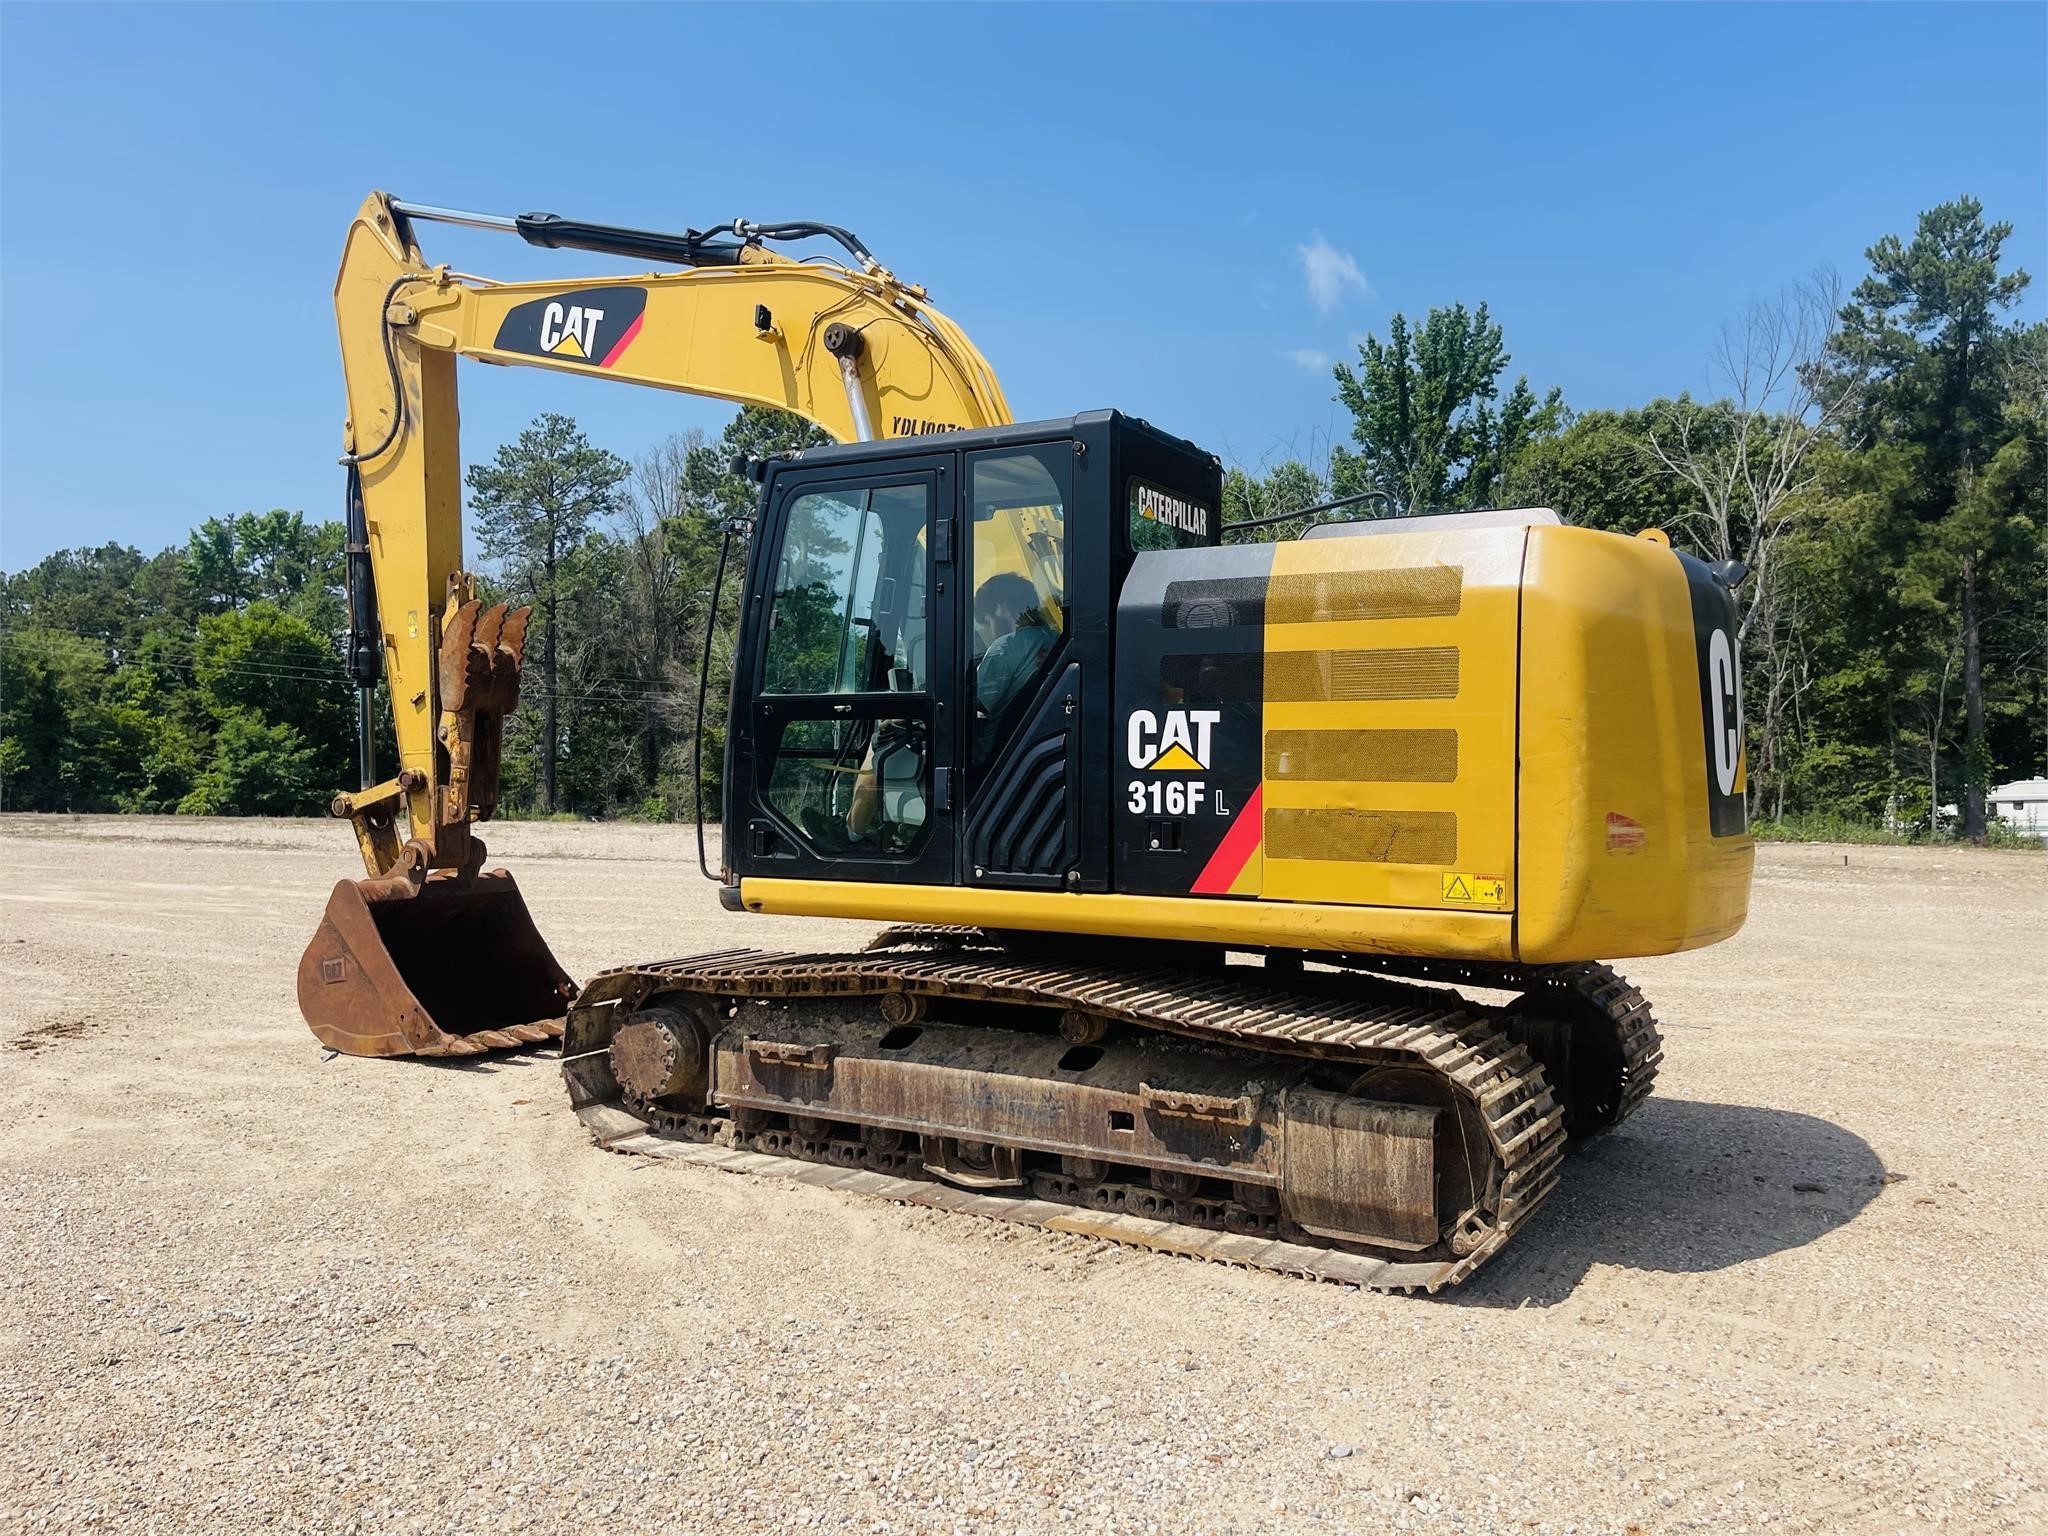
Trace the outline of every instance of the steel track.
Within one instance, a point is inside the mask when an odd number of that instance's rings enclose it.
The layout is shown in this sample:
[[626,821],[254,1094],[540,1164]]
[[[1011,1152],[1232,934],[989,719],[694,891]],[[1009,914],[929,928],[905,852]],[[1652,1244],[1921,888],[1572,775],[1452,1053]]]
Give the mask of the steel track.
[[1578,1134],[1582,1141],[1622,1123],[1648,1099],[1663,1056],[1662,1036],[1645,995],[1610,966],[1599,962],[1528,966],[1461,961],[1345,955],[1328,957],[1334,964],[1384,975],[1521,993],[1502,1013],[1509,1034],[1519,1036],[1515,1014],[1552,1013],[1569,1018],[1576,1028],[1603,1027],[1611,1032],[1620,1072],[1614,1105]]
[[[1514,1014],[1542,1008],[1544,1000],[1572,1013],[1580,1028],[1601,1024],[1611,1031],[1620,1066],[1617,1104],[1588,1134],[1598,1135],[1625,1121],[1648,1099],[1663,1056],[1662,1035],[1645,995],[1610,966],[1601,962],[1531,965],[1331,953],[1314,958],[1336,968],[1431,982],[1519,993],[1523,995],[1499,1013],[1510,1036],[1518,1036]],[[866,947],[869,951],[910,948],[947,949],[999,947],[999,941],[977,926],[903,924],[883,929]]]
[[[591,982],[569,1016],[563,1066],[578,1113],[602,1145],[1005,1219],[1228,1263],[1385,1289],[1435,1291],[1465,1279],[1507,1242],[1555,1187],[1565,1144],[1563,1117],[1539,1064],[1486,1013],[1445,990],[1354,973],[1308,972],[1277,988],[1254,967],[1203,973],[1156,966],[1127,969],[1030,963],[975,944],[980,935],[948,929],[921,954],[897,948],[849,955],[808,955],[743,949],[613,970]],[[1485,1129],[1491,1161],[1489,1196],[1449,1246],[1397,1259],[1334,1245],[1224,1200],[1165,1197],[1144,1184],[1089,1184],[1036,1174],[1031,1197],[996,1195],[933,1182],[916,1157],[843,1138],[810,1139],[782,1127],[739,1128],[723,1116],[685,1117],[626,1102],[603,1055],[617,1020],[659,998],[691,994],[724,1013],[751,999],[880,998],[888,993],[1087,1013],[1124,1025],[1298,1058],[1425,1070],[1470,1106]]]

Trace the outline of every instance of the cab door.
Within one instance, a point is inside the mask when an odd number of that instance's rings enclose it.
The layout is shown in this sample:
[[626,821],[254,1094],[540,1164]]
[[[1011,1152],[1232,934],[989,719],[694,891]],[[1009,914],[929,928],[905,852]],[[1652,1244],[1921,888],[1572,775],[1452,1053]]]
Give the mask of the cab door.
[[738,875],[951,884],[956,866],[954,715],[937,681],[954,675],[956,619],[952,570],[950,455],[779,475],[765,516],[738,668],[730,792],[738,801],[732,867]]
[[[1084,724],[1099,713],[1090,696],[1107,678],[1101,659],[1106,561],[1078,562],[1068,540],[1067,509],[1072,504],[1076,444],[1065,439],[964,453],[962,469],[968,579],[961,583],[966,623],[963,632],[961,705],[965,820],[962,879],[964,884],[1029,889],[1083,888],[1082,809],[1090,773],[1084,751]],[[1077,623],[1077,610],[1094,621]]]

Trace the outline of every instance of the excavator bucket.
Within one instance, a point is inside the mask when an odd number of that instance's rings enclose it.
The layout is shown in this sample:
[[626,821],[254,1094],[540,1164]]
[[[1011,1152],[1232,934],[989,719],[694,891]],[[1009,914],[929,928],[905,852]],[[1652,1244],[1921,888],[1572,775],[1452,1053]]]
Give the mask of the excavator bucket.
[[454,1057],[541,1043],[561,1036],[566,1008],[578,989],[543,941],[510,874],[500,869],[468,878],[438,872],[416,887],[404,877],[338,882],[298,969],[298,999],[304,1016],[318,1040],[333,1050],[352,1055]]

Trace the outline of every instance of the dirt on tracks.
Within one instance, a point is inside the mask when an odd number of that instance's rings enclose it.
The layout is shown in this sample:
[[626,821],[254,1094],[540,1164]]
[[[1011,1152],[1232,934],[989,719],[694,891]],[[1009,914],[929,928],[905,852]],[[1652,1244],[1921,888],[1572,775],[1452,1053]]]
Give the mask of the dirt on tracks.
[[[2048,1522],[2043,1126],[2048,1126],[2048,859],[1967,851],[1765,847],[1748,929],[1718,949],[1623,966],[1654,998],[1669,1041],[1655,1100],[1585,1156],[1511,1251],[1458,1291],[1433,1300],[1353,1292],[597,1151],[566,1110],[552,1060],[449,1066],[323,1058],[295,1013],[292,970],[333,880],[352,873],[345,830],[313,823],[0,817],[0,1529],[180,1531],[822,1530],[1587,1532],[2033,1530]],[[684,829],[510,825],[491,836],[570,972],[730,945],[852,947],[865,928],[722,913]]]

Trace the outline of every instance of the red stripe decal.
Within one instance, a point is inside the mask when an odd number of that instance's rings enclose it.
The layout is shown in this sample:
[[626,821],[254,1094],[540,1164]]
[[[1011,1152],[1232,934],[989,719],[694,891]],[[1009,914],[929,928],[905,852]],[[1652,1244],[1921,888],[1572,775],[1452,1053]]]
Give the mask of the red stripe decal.
[[610,368],[618,359],[640,332],[644,318],[644,312],[635,318],[627,330],[601,361],[599,367]]
[[1226,894],[1262,840],[1262,803],[1263,787],[1262,783],[1238,813],[1236,820],[1190,888],[1191,895]]

